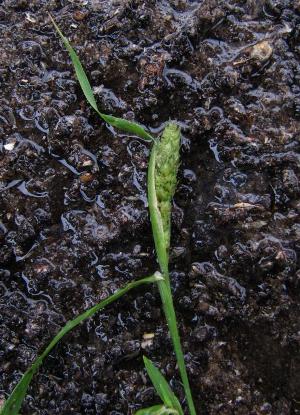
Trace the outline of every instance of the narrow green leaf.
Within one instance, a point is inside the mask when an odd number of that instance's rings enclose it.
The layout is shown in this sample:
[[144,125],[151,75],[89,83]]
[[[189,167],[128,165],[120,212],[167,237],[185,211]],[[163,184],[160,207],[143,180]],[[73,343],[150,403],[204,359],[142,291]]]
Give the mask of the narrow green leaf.
[[90,83],[85,72],[78,56],[75,51],[70,44],[68,40],[63,34],[54,20],[50,14],[49,14],[52,22],[57,32],[61,38],[69,54],[73,64],[78,81],[85,96],[87,100],[92,107],[98,114],[103,120],[112,126],[133,134],[150,141],[154,138],[140,125],[136,123],[120,118],[105,114],[99,111]]
[[178,414],[177,410],[170,408],[168,408],[163,405],[156,405],[151,407],[138,410],[135,414],[136,415],[172,415],[170,414],[178,415]]
[[32,365],[24,374],[5,403],[1,411],[1,415],[16,415],[18,414],[32,378],[42,364],[44,359],[61,339],[64,336],[86,319],[92,316],[97,312],[118,299],[129,291],[141,285],[159,281],[163,279],[160,273],[156,272],[153,276],[147,277],[140,280],[129,283],[125,287],[120,289],[110,296],[67,323],[52,340],[41,355],[34,361]]
[[50,18],[57,32],[60,36],[69,54],[73,64],[77,78],[80,84],[82,90],[89,104],[93,107],[96,112],[99,112],[90,83],[87,77],[79,58],[67,39],[63,34],[54,20],[50,14]]
[[168,383],[161,373],[154,365],[149,359],[144,356],[144,363],[148,374],[156,390],[161,399],[168,408],[175,409],[179,415],[183,415],[183,411],[180,404],[178,399],[172,391]]
[[144,139],[149,141],[153,140],[153,137],[140,125],[136,123],[124,119],[101,113],[98,114],[102,117],[102,119],[112,126],[124,131],[138,136]]

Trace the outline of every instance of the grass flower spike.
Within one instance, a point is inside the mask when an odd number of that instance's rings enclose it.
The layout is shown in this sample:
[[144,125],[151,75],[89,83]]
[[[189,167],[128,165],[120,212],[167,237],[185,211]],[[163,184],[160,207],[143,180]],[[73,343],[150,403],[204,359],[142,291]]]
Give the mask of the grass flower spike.
[[155,184],[157,200],[162,222],[166,250],[169,252],[171,227],[171,202],[175,192],[177,181],[177,174],[179,163],[180,135],[180,128],[175,124],[170,123],[165,129],[160,140],[157,144],[156,149],[155,172]]

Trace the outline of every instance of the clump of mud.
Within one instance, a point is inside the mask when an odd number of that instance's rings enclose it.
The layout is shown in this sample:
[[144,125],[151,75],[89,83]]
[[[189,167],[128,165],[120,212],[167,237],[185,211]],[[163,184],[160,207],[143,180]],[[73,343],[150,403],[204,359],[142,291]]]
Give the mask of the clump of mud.
[[[140,140],[110,131],[88,107],[75,79],[69,59],[50,23],[49,10],[75,47],[89,75],[102,111],[137,120],[158,133],[168,119],[176,119],[182,126],[182,163],[174,207],[172,245],[172,282],[187,365],[198,414],[283,415],[300,414],[300,320],[299,222],[300,32],[300,2],[290,0],[240,1],[136,0],[130,1],[4,0],[0,6],[0,79],[1,85],[0,112],[0,245],[0,312],[1,399],[5,398],[35,357],[65,322],[131,280],[150,274],[157,269],[146,202],[146,175],[149,146]],[[132,414],[139,408],[159,401],[143,370],[142,357],[144,352],[161,367],[180,398],[184,398],[156,287],[140,288],[70,334],[51,354],[34,380],[22,409],[22,414],[105,414],[118,415]]]

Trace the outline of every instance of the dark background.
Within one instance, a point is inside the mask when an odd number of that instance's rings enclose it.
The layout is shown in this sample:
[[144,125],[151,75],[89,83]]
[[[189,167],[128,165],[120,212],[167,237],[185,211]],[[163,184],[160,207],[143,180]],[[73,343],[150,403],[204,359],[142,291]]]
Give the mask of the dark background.
[[[77,51],[95,89],[96,98],[102,111],[136,120],[158,133],[169,119],[177,120],[182,126],[182,161],[174,204],[171,264],[175,302],[186,361],[198,414],[300,414],[299,299],[300,278],[297,255],[300,243],[299,200],[300,45],[300,2],[284,0],[238,1],[146,0],[126,1],[8,0],[0,2],[0,189],[0,276],[0,324],[1,397],[5,398],[25,370],[65,322],[130,281],[150,274],[157,269],[146,201],[146,177],[149,144],[109,130],[87,104],[75,78],[69,57],[49,21],[49,10]],[[75,330],[57,346],[33,380],[21,414],[100,414],[123,415],[159,401],[143,368],[142,356],[145,352],[163,371],[181,401],[183,394],[156,287],[138,289]],[[153,341],[146,345],[143,338],[144,333],[154,333]]]

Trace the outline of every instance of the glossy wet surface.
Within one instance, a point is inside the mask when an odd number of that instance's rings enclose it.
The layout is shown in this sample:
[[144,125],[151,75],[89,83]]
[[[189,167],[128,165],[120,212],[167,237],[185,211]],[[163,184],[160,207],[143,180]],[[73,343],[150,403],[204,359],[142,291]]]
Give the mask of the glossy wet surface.
[[[168,119],[176,119],[182,126],[182,161],[174,208],[172,246],[172,279],[176,307],[193,394],[199,414],[300,414],[300,344],[299,199],[300,53],[300,2],[284,0],[252,1],[217,1],[143,0],[127,1],[7,0],[0,3],[0,77],[1,87],[0,110],[0,270],[1,280],[0,387],[2,400],[33,360],[65,322],[133,279],[151,274],[156,268],[146,200],[146,175],[149,145],[141,140],[118,134],[108,129],[87,105],[74,77],[69,59],[50,23],[47,12],[51,12],[76,49],[89,74],[100,108],[106,112],[136,120],[158,133]],[[156,287],[148,287],[137,290],[74,331],[53,351],[32,383],[21,414],[132,414],[139,408],[159,401],[143,371],[142,354],[146,354],[161,367],[181,400],[183,395]]]

